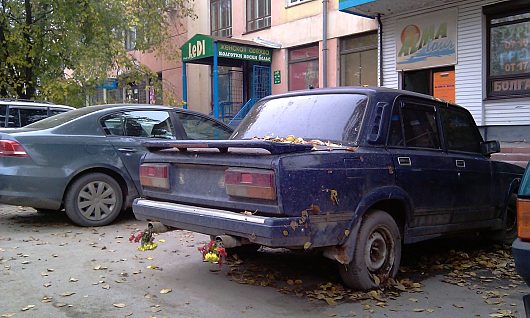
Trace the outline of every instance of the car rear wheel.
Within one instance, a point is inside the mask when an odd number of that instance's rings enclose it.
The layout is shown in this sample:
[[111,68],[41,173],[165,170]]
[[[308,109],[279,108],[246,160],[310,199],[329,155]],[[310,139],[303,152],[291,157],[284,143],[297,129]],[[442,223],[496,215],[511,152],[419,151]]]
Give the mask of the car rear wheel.
[[395,278],[399,267],[401,256],[401,238],[399,229],[394,219],[386,212],[379,210],[370,210],[363,218],[357,239],[355,243],[355,247],[350,264],[339,264],[339,272],[345,284],[350,287],[355,289],[366,290],[374,288],[378,286],[389,278]]
[[123,204],[123,196],[121,188],[117,181],[108,175],[101,173],[92,173],[81,177],[73,182],[67,191],[65,202],[65,211],[69,218],[76,224],[82,226],[102,226],[107,225],[114,221],[121,211]]

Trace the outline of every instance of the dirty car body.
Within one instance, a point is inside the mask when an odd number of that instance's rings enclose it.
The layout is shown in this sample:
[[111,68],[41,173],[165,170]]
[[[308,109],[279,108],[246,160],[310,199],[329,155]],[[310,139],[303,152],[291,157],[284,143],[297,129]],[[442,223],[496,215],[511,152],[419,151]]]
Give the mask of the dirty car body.
[[[471,230],[500,231],[506,226],[506,213],[510,195],[516,191],[522,171],[520,167],[490,160],[489,154],[498,150],[498,142],[484,142],[469,112],[461,107],[441,102],[420,94],[379,88],[334,88],[295,92],[266,98],[260,101],[227,141],[211,141],[151,142],[144,144],[150,151],[143,160],[142,186],[143,198],[135,201],[133,211],[138,219],[159,221],[166,225],[212,235],[231,235],[242,243],[254,243],[272,247],[322,249],[325,256],[335,259],[345,267],[343,278],[348,285],[360,288],[372,288],[378,281],[369,277],[381,274],[383,279],[395,275],[399,264],[401,244],[415,242],[451,233]],[[160,174],[146,172],[150,169],[166,171],[168,181],[163,188],[155,182]],[[369,268],[359,275],[355,267]]]

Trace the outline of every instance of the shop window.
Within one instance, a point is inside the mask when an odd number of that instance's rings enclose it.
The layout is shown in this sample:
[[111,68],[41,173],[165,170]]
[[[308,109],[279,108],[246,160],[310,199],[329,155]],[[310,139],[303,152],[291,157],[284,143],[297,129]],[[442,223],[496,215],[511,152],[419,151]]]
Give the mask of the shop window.
[[433,96],[437,98],[448,102],[455,103],[455,71],[453,66],[445,67],[429,69],[409,71],[403,72],[402,89]]
[[271,23],[271,0],[246,0],[247,12],[246,16],[247,22],[246,28],[248,33],[249,32],[265,28],[270,27]]
[[319,84],[319,49],[318,45],[292,49],[289,52],[289,90],[297,90],[311,88],[317,88]]
[[232,23],[231,4],[231,0],[211,0],[210,5],[210,19],[211,35],[215,36],[224,37],[232,37]]
[[341,40],[340,53],[340,82],[341,86],[377,86],[377,33],[373,33],[371,34],[351,37]]
[[499,97],[507,97],[530,96],[530,9],[519,1],[507,3],[485,7],[484,11],[487,17],[487,43],[488,55],[487,78],[487,87],[488,97],[494,98]]

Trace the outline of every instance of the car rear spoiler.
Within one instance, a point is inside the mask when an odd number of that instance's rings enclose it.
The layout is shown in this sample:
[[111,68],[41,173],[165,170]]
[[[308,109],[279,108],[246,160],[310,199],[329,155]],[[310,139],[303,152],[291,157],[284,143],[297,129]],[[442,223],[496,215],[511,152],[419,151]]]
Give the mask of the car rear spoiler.
[[186,151],[190,148],[216,148],[221,152],[227,152],[229,148],[246,148],[263,149],[268,151],[272,154],[278,154],[309,151],[313,148],[313,144],[300,144],[284,142],[276,142],[261,140],[194,140],[168,141],[163,140],[159,141],[146,141],[141,144],[151,152],[170,149],[177,149],[180,151]]

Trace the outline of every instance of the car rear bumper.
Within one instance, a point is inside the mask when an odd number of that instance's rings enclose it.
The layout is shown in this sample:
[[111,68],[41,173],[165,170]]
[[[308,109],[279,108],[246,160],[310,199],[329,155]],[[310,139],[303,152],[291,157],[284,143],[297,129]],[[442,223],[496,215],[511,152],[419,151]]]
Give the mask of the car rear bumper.
[[211,235],[218,235],[225,234],[248,239],[250,242],[271,247],[287,247],[292,248],[303,247],[306,242],[311,242],[311,228],[302,217],[268,217],[249,215],[223,210],[199,207],[167,202],[162,202],[144,199],[136,199],[133,204],[133,211],[137,220],[158,221],[168,226]]
[[[24,206],[47,209],[59,209],[62,202],[62,196],[65,186],[65,178],[50,176],[49,172],[36,171],[36,169],[26,169],[23,171],[15,171],[12,169],[5,169],[0,166],[0,203],[12,205],[17,205]],[[46,168],[41,168],[41,170],[46,170]],[[30,174],[35,172],[35,176]]]
[[515,262],[517,271],[525,281],[529,287],[530,285],[530,242],[524,242],[518,238],[513,242],[512,247],[512,252]]

